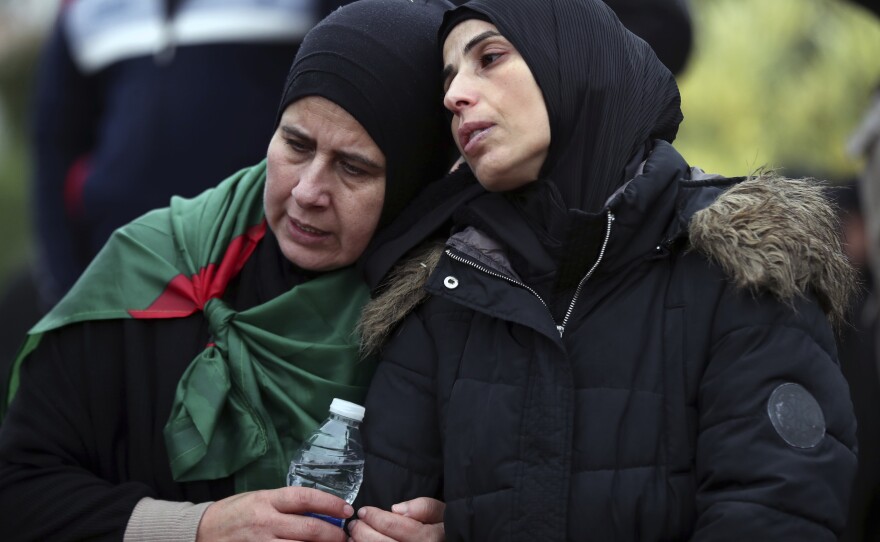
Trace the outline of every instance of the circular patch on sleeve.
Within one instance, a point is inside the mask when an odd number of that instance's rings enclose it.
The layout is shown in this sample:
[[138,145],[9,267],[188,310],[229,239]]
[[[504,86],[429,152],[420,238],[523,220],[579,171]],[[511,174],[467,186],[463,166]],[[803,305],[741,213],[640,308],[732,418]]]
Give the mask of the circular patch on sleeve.
[[812,448],[819,444],[825,435],[826,428],[824,415],[818,401],[803,386],[793,383],[786,383],[778,386],[772,393],[767,407],[770,420],[777,433],[791,446],[799,448]]

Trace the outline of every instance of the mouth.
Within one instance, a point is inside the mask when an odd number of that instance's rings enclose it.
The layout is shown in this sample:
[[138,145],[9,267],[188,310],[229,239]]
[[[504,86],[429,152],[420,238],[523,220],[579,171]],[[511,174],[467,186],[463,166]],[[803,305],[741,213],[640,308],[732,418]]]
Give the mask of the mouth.
[[476,147],[478,143],[486,137],[490,130],[494,127],[493,123],[485,121],[474,121],[461,124],[458,129],[459,144],[463,153],[467,155]]
[[295,233],[304,236],[317,239],[317,238],[321,238],[329,235],[330,233],[307,224],[292,218],[288,217],[288,223],[291,230]]

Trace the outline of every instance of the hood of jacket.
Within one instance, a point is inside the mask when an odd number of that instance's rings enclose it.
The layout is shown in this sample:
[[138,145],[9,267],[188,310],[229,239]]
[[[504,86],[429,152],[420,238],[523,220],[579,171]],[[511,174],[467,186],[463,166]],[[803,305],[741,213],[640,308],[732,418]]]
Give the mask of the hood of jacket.
[[[811,291],[834,325],[843,324],[849,300],[856,287],[856,276],[842,250],[838,234],[836,215],[820,184],[810,179],[788,179],[766,171],[740,178],[725,178],[690,167],[671,145],[659,140],[638,173],[609,198],[604,210],[614,218],[606,250],[596,274],[617,274],[638,260],[663,257],[677,250],[697,250],[722,268],[736,286],[756,293],[768,293],[787,303]],[[413,250],[388,273],[378,294],[364,309],[359,327],[365,352],[376,350],[399,321],[428,297],[423,287],[447,246],[463,251],[498,272],[509,274],[511,267],[493,239],[469,227],[443,243],[427,242]]]

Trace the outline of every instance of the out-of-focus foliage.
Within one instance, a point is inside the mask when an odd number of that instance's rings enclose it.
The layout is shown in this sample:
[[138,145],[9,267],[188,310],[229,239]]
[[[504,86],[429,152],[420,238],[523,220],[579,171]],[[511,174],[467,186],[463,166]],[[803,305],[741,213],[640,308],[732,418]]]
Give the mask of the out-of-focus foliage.
[[33,43],[26,47],[19,48],[14,55],[7,55],[0,65],[0,106],[3,110],[0,122],[0,194],[0,267],[0,286],[10,270],[24,260],[30,249],[27,188],[28,170],[26,141],[27,119],[30,114],[32,82],[38,47]]
[[30,239],[28,221],[27,185],[29,166],[26,134],[32,105],[33,79],[42,38],[57,12],[59,0],[0,0],[0,233],[0,289],[9,271],[22,264],[30,250]]
[[695,46],[688,68],[679,80],[685,118],[676,145],[695,166],[728,175],[744,174],[760,166],[778,167],[839,178],[852,175],[860,165],[845,153],[845,143],[866,110],[871,90],[880,84],[880,20],[862,7],[840,0],[691,0],[696,34]]

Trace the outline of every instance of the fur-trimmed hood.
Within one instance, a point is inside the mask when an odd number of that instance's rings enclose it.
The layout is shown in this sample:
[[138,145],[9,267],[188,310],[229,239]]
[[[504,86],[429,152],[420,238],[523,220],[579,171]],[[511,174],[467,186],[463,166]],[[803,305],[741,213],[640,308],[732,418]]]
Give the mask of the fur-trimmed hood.
[[[672,246],[698,251],[719,265],[737,286],[755,293],[769,293],[787,304],[809,292],[813,293],[835,327],[843,324],[850,299],[857,285],[855,272],[843,253],[839,239],[836,213],[826,197],[822,185],[811,179],[788,179],[764,171],[744,179],[725,179],[698,175],[700,170],[692,169],[676,180],[674,211],[664,219],[668,224],[661,239],[647,239],[651,247]],[[399,321],[428,297],[423,287],[443,253],[443,243],[426,243],[412,251],[390,272],[378,294],[365,308],[360,324],[364,352],[376,351]],[[624,216],[634,211],[624,209],[628,192],[638,191],[638,177],[620,191],[621,198],[611,200],[609,208],[617,208]],[[630,223],[630,230],[637,231],[646,225]],[[638,212],[652,208],[643,202],[630,207],[645,207]],[[618,246],[631,244],[625,239],[617,239]],[[656,186],[647,191],[660,192]]]
[[710,206],[694,214],[689,226],[689,241],[692,248],[701,252],[720,265],[739,287],[756,292],[769,292],[786,303],[810,290],[816,295],[823,309],[836,326],[843,324],[850,300],[857,287],[857,275],[842,250],[837,216],[819,183],[811,179],[788,179],[765,172],[734,186],[725,192]]

